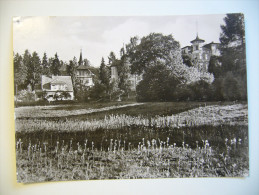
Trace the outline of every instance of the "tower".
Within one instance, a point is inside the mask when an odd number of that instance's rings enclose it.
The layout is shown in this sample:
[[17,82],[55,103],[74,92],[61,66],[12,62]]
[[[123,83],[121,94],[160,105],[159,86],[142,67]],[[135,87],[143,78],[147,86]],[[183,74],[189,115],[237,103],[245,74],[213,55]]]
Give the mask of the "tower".
[[80,57],[78,63],[79,66],[83,64],[82,53],[82,49],[80,49]]

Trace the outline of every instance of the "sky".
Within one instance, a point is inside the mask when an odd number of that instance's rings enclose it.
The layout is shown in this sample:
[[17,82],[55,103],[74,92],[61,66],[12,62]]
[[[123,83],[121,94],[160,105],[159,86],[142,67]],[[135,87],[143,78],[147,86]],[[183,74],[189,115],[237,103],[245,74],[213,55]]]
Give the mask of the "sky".
[[175,40],[179,41],[181,48],[191,44],[190,41],[196,38],[197,32],[201,39],[204,39],[206,43],[215,42],[219,42],[219,37],[221,30],[220,25],[224,24],[223,19],[226,15],[199,15],[195,16],[106,16],[84,16],[80,17],[74,16],[60,17],[13,17],[13,48],[15,53],[23,54],[27,48],[30,52],[36,51],[39,55],[41,59],[45,51],[48,57],[54,57],[56,52],[61,60],[68,62],[73,59],[74,56],[79,59],[81,48],[83,57],[88,59],[92,66],[99,67],[101,62],[101,58],[104,57],[106,64],[108,61],[108,57],[111,51],[115,52],[116,56],[119,57],[119,52],[123,45],[129,43],[130,37],[137,36],[141,38],[153,32],[158,33],[162,33],[166,35],[172,34]]

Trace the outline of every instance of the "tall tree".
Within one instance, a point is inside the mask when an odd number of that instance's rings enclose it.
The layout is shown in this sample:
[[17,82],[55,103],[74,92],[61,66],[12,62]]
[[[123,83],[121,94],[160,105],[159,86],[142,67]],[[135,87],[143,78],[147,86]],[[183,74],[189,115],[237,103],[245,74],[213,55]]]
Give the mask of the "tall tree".
[[41,64],[42,66],[42,73],[43,75],[47,75],[50,76],[50,65],[49,65],[47,56],[46,52],[44,52]]
[[139,45],[136,40],[132,40],[133,44],[131,42],[130,46],[126,47],[128,51],[128,55],[130,58],[130,62],[132,65],[132,73],[140,74],[155,63],[160,62],[167,66],[171,69],[175,69],[175,66],[183,65],[181,54],[180,44],[174,39],[172,35],[168,35],[166,36],[160,33],[153,33],[141,38]]
[[24,88],[24,85],[26,77],[27,71],[25,65],[24,67],[23,59],[21,55],[18,54],[20,53],[16,53],[15,55],[14,53],[14,83],[15,95],[18,91],[19,90]]
[[147,70],[143,76],[143,80],[141,81],[137,87],[137,99],[140,101],[169,101],[173,99],[174,95],[174,91],[179,82],[175,77],[174,75],[170,74],[170,69],[160,62],[156,62],[158,63],[156,65],[149,68]]
[[[238,95],[234,95],[226,92],[225,99],[229,99],[227,97],[228,95],[230,100],[231,98],[242,99],[247,99],[247,95],[246,62],[245,39],[244,14],[227,14],[225,18],[224,17],[225,24],[221,26],[222,31],[220,35],[221,49],[221,57],[222,69],[224,72],[223,77],[226,77],[225,82],[233,84],[231,85],[237,85],[230,89],[242,89],[242,93]],[[233,76],[236,79],[232,79]]]
[[99,70],[100,79],[101,83],[105,85],[106,87],[107,89],[110,81],[109,70],[107,66],[106,67],[105,62],[103,56],[102,59],[101,64]]
[[242,14],[227,14],[225,18],[224,17],[225,25],[221,25],[222,33],[221,31],[220,37],[221,47],[222,63],[222,67],[225,72],[230,71],[235,75],[238,74],[244,76],[246,73],[246,68],[245,41],[245,34],[244,19],[244,15]]
[[83,61],[83,65],[85,66],[89,66],[87,67],[91,66],[91,65],[89,60],[85,58]]
[[41,66],[41,62],[39,57],[37,53],[38,52],[33,52],[32,55],[30,54],[28,50],[26,50],[24,54],[24,63],[26,67],[27,71],[26,81],[27,85],[29,85],[30,86],[32,91],[34,90],[35,86],[35,85],[40,83],[41,71],[42,73]]
[[57,54],[56,52],[55,56],[51,61],[51,63],[50,70],[53,75],[60,75],[60,70],[61,64]]

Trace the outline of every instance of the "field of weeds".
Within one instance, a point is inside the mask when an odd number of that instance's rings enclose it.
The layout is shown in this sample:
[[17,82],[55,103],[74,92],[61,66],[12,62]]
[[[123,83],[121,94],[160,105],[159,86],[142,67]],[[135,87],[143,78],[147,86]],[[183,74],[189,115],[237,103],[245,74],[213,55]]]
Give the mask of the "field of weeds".
[[101,108],[92,108],[76,107],[69,109],[65,106],[56,108],[50,107],[42,107],[38,110],[34,107],[22,107],[16,108],[16,143],[17,177],[18,182],[34,182],[68,180],[103,179],[153,178],[178,177],[242,177],[247,176],[249,171],[248,146],[248,112],[246,103],[204,103],[195,102],[191,103],[152,103],[105,106]]

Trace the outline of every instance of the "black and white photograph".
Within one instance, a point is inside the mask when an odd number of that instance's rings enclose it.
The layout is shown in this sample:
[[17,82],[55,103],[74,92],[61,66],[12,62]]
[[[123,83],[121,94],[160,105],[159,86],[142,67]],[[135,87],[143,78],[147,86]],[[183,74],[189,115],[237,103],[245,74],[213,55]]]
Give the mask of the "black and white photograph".
[[13,50],[15,133],[16,173],[17,183],[35,183],[55,181],[125,179],[178,178],[244,178],[249,176],[249,145],[246,59],[245,16],[241,13],[231,13],[213,15],[121,16],[13,16]]

